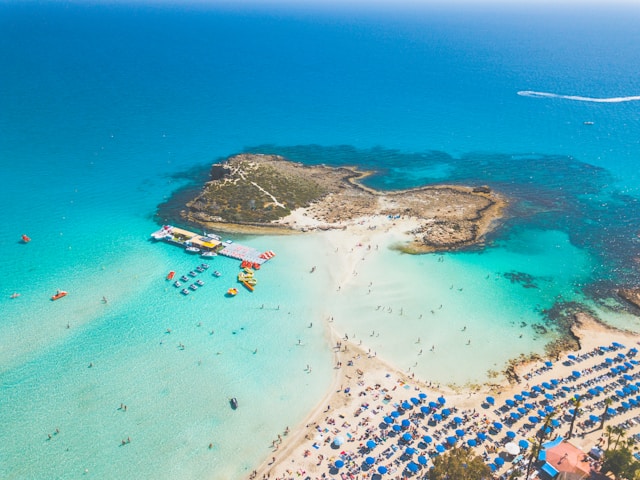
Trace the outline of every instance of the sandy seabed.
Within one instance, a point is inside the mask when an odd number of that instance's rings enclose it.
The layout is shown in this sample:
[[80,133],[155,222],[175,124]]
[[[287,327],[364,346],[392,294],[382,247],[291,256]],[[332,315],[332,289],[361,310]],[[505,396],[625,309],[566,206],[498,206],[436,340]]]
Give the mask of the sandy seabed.
[[[502,453],[507,442],[530,441],[536,430],[529,417],[540,416],[544,408],[553,408],[559,423],[550,436],[567,435],[570,422],[571,396],[581,395],[581,415],[577,418],[571,443],[586,452],[595,445],[602,444],[604,432],[598,422],[588,421],[591,415],[601,416],[605,398],[614,398],[613,408],[618,407],[617,414],[607,420],[607,425],[621,425],[628,429],[627,436],[640,432],[640,411],[635,408],[624,409],[615,393],[625,381],[609,371],[610,361],[619,364],[635,356],[632,349],[640,339],[634,334],[609,328],[582,314],[575,333],[580,339],[580,350],[566,353],[550,365],[542,361],[526,363],[517,368],[519,382],[509,383],[505,380],[500,383],[459,390],[424,382],[392,366],[336,332],[330,318],[323,321],[335,356],[334,379],[329,392],[299,425],[288,426],[275,437],[263,464],[250,474],[250,478],[313,478],[372,478],[382,465],[389,471],[382,478],[401,478],[409,458],[418,464],[417,455],[423,454],[428,461],[422,469],[429,468],[435,445],[446,445],[449,437],[457,438],[456,444],[461,445],[481,432],[488,434],[488,439],[473,448],[488,461]],[[416,220],[403,217],[391,220],[381,215],[352,219],[342,228],[324,232],[330,245],[378,245],[386,247],[412,240],[409,232],[417,226]],[[348,284],[363,251],[341,253],[332,266],[336,288]],[[317,227],[316,221],[300,209],[285,220],[299,226]],[[535,388],[542,390],[519,402],[514,397]],[[597,396],[586,392],[597,383],[606,389]],[[515,467],[508,461],[495,472],[501,474]],[[383,421],[394,411],[402,412],[392,423]],[[494,422],[503,423],[503,430],[492,428]],[[487,395],[496,399],[493,406],[486,402]],[[414,448],[416,453],[407,456],[406,447]],[[553,381],[552,390],[539,386]],[[378,249],[367,249],[366,254],[375,255]],[[602,348],[607,346],[619,351],[610,353]],[[512,408],[504,403],[507,399],[516,403]],[[443,415],[443,420],[434,421],[434,414]],[[429,437],[434,443],[425,443],[424,436]],[[634,369],[625,373],[635,378]],[[344,466],[337,468],[336,462],[344,461]],[[465,434],[456,436],[456,430],[462,430]],[[374,442],[375,446],[368,448],[366,442]],[[507,430],[511,432],[512,438],[504,435]],[[528,454],[523,450],[519,461]],[[625,348],[610,347],[619,344]]]

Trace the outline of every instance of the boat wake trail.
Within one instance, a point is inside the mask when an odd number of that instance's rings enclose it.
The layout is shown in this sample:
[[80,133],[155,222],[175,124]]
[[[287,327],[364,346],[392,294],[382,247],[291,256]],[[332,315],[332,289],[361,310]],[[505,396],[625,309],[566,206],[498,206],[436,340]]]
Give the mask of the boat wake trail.
[[600,103],[617,103],[635,101],[640,101],[640,96],[613,97],[607,98],[599,98],[579,96],[569,95],[564,95],[544,92],[530,91],[518,91],[517,94],[521,96],[540,98],[556,98],[576,101]]

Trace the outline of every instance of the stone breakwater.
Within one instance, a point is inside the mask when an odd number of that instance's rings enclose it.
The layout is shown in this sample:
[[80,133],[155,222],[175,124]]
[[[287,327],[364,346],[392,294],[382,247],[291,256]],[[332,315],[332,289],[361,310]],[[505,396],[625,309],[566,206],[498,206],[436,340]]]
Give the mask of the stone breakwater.
[[181,214],[184,220],[205,227],[249,233],[283,233],[338,229],[346,229],[362,223],[363,219],[376,216],[391,221],[402,220],[410,226],[406,232],[410,239],[400,248],[414,253],[458,249],[482,243],[487,234],[497,227],[507,204],[506,199],[486,186],[469,187],[444,185],[423,187],[397,191],[379,191],[367,187],[360,182],[371,173],[352,167],[333,168],[322,165],[302,165],[275,155],[240,154],[212,167],[211,179],[197,196],[188,202]]

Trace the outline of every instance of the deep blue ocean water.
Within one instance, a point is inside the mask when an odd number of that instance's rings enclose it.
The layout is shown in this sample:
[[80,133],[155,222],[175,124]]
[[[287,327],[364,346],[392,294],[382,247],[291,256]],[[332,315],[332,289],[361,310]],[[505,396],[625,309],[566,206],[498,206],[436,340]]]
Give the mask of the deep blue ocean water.
[[[511,311],[538,317],[558,299],[593,301],[595,306],[610,305],[612,285],[638,283],[640,101],[593,102],[588,99],[640,96],[639,8],[633,5],[608,7],[490,7],[318,8],[132,4],[0,3],[0,8],[0,167],[2,171],[0,249],[3,272],[0,295],[0,437],[13,439],[0,445],[1,478],[75,478],[87,469],[98,478],[122,477],[135,470],[140,478],[237,478],[269,454],[268,446],[288,418],[301,419],[322,395],[330,382],[330,355],[321,329],[307,329],[311,312],[322,311],[323,278],[301,281],[312,248],[292,239],[255,238],[242,240],[279,253],[278,260],[264,269],[264,287],[232,304],[223,300],[224,286],[209,280],[209,297],[179,298],[164,281],[167,270],[191,270],[193,261],[177,250],[147,242],[148,234],[157,228],[156,208],[177,190],[197,180],[212,162],[243,150],[282,153],[295,160],[379,168],[369,184],[381,188],[403,188],[438,182],[487,184],[517,199],[512,205],[514,217],[493,237],[490,250],[450,255],[460,272],[477,269],[505,279],[504,273],[532,275],[539,289],[518,290],[507,280],[498,292],[520,292]],[[250,407],[231,414],[226,401],[231,394]],[[638,330],[636,316],[615,316],[616,323]],[[72,292],[61,302],[47,300],[58,287]],[[217,258],[219,270],[232,276],[235,266]],[[300,366],[313,361],[314,376],[306,375]],[[520,91],[551,93],[557,96],[521,96]],[[18,242],[23,232],[34,240],[26,246]],[[117,409],[122,401],[131,407],[125,414]],[[119,447],[128,435],[132,444]],[[304,337],[306,349],[295,347]]]

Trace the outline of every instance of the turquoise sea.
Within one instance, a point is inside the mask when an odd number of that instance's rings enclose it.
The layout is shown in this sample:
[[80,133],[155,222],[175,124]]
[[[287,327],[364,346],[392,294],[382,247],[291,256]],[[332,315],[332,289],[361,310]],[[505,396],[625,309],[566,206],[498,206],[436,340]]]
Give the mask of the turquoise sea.
[[[639,6],[497,6],[348,5],[337,7],[211,3],[92,3],[0,1],[0,203],[2,207],[0,313],[0,477],[11,479],[72,478],[242,478],[271,453],[270,443],[287,425],[294,426],[324,397],[333,376],[331,351],[324,324],[333,315],[336,330],[359,338],[382,358],[425,379],[458,384],[478,382],[518,353],[540,352],[578,302],[614,325],[640,331],[637,312],[629,311],[612,293],[616,285],[638,285],[640,249],[640,147]],[[322,236],[231,238],[278,254],[259,272],[259,289],[225,299],[238,265],[219,256],[210,262],[223,276],[205,275],[206,286],[184,298],[164,279],[169,270],[184,274],[201,262],[174,247],[149,241],[149,234],[165,221],[175,221],[174,194],[204,182],[210,164],[240,151],[278,152],[296,161],[375,168],[379,173],[367,180],[375,188],[391,189],[443,182],[490,186],[512,197],[509,220],[489,239],[486,248],[440,255],[408,256],[385,248],[336,296],[333,261]],[[415,367],[418,337],[438,348]],[[58,302],[48,300],[58,288],[71,292]],[[229,397],[238,397],[240,409],[230,410]],[[29,244],[19,243],[22,233],[33,238]],[[366,293],[372,281],[375,299]]]

